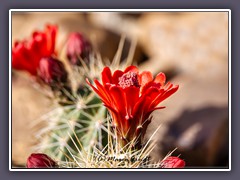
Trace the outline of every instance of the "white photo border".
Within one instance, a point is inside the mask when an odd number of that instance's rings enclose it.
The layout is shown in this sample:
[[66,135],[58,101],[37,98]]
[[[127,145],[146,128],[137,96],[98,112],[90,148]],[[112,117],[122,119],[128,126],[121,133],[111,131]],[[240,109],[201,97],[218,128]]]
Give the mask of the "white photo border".
[[[9,12],[9,91],[11,94],[9,97],[9,171],[231,171],[231,9],[10,9]],[[12,67],[11,63],[12,53],[12,12],[228,12],[228,97],[229,119],[229,163],[228,168],[202,168],[200,169],[196,168],[170,169],[140,168],[142,169],[129,168],[125,169],[109,168],[86,168],[82,169],[78,168],[69,168],[43,169],[37,168],[39,169],[17,168],[12,168]]]

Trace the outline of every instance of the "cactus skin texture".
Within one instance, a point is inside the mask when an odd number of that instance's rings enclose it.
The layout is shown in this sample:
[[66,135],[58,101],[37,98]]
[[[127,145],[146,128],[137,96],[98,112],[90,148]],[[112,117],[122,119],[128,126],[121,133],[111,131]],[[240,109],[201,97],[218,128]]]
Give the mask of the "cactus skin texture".
[[[106,118],[107,114],[107,110],[102,104],[98,97],[85,86],[78,95],[78,97],[74,99],[75,104],[71,105],[61,106],[54,110],[48,115],[44,116],[44,120],[47,121],[47,126],[42,131],[38,132],[37,136],[39,139],[39,144],[35,147],[37,151],[39,151],[47,154],[54,158],[62,161],[66,160],[66,155],[70,155],[70,152],[76,156],[78,151],[75,147],[71,138],[75,139],[77,141],[73,133],[75,133],[83,146],[84,150],[88,151],[92,151],[92,147],[96,146],[100,149],[106,145],[107,141],[107,130],[106,126],[107,122]],[[83,94],[83,96],[80,95]]]
[[[42,152],[47,154],[53,158],[63,162],[64,161],[68,161],[68,157],[73,157],[71,156],[79,157],[79,149],[84,148],[85,151],[92,152],[95,147],[101,150],[103,148],[108,144],[108,133],[110,133],[107,126],[109,119],[107,119],[107,110],[99,98],[86,83],[85,79],[100,79],[101,73],[104,67],[108,66],[114,69],[122,69],[131,64],[133,60],[131,55],[134,53],[129,53],[129,57],[124,61],[120,63],[120,59],[126,37],[122,37],[115,58],[111,61],[104,62],[102,58],[94,53],[90,54],[88,64],[83,60],[81,60],[82,66],[72,66],[72,71],[69,75],[69,79],[73,87],[70,95],[66,88],[66,93],[67,99],[71,101],[70,103],[58,102],[58,107],[42,117],[40,122],[44,121],[48,124],[35,135],[39,139],[39,143],[34,147],[34,151]],[[78,143],[79,140],[82,146],[82,147],[77,148],[74,143]],[[134,47],[129,49],[134,51]]]

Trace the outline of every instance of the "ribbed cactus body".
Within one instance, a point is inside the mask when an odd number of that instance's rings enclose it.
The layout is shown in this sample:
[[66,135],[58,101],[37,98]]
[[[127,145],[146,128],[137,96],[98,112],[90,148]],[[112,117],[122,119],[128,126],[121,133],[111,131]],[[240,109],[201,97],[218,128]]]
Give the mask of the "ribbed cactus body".
[[[69,78],[71,86],[70,90],[64,87],[60,93],[58,102],[59,106],[51,112],[44,116],[43,119],[47,123],[46,127],[42,129],[36,134],[39,139],[39,144],[36,146],[35,151],[46,153],[54,159],[58,161],[62,161],[63,164],[70,161],[68,157],[81,157],[78,151],[85,151],[91,154],[97,148],[99,151],[104,150],[109,143],[108,141],[110,136],[114,139],[114,134],[108,129],[111,125],[110,119],[107,119],[107,110],[97,95],[91,89],[85,81],[87,77],[90,81],[96,79],[101,79],[101,73],[105,66],[108,66],[114,69],[123,69],[132,63],[133,59],[134,43],[130,49],[129,55],[125,61],[120,62],[122,52],[125,39],[124,36],[120,42],[116,55],[112,61],[104,61],[97,52],[90,53],[87,61],[79,57],[80,64],[71,64],[71,73],[69,74]],[[72,162],[66,166],[70,167]],[[81,146],[78,146],[80,142]],[[77,167],[81,167],[78,164]]]
[[58,160],[67,160],[66,154],[69,155],[77,155],[78,150],[71,139],[72,137],[77,143],[77,140],[74,134],[75,133],[80,141],[83,147],[87,151],[91,151],[94,146],[100,148],[104,147],[107,142],[107,136],[106,121],[107,111],[95,94],[91,92],[87,88],[84,90],[89,92],[81,93],[86,95],[82,96],[78,96],[76,99],[75,104],[60,107],[52,113],[44,117],[47,122],[47,127],[46,125],[45,131],[41,132],[39,137],[41,137],[40,141],[37,147],[38,151],[45,153]]

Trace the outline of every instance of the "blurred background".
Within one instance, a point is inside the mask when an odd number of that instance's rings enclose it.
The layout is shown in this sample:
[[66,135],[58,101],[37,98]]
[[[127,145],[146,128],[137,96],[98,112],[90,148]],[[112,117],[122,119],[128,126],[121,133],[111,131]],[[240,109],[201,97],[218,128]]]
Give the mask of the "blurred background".
[[[123,49],[122,60],[127,56],[131,42],[137,42],[134,58],[134,62],[143,70],[151,71],[155,74],[161,71],[167,75],[167,79],[175,84],[179,84],[180,88],[175,94],[161,104],[167,108],[154,112],[152,121],[147,133],[148,139],[161,123],[161,127],[154,137],[157,141],[157,145],[152,154],[153,159],[158,160],[177,147],[177,149],[173,154],[179,156],[186,161],[187,166],[195,168],[203,167],[208,168],[214,167],[219,168],[228,166],[229,147],[228,90],[228,12],[153,12],[131,13],[103,12],[82,13],[74,12],[14,12],[12,16],[12,42],[29,37],[34,30],[43,29],[46,23],[58,24],[59,32],[57,36],[57,49],[66,43],[66,36],[72,31],[80,31],[88,38],[103,57],[111,60],[115,55],[121,36],[126,35],[126,42]],[[41,92],[32,86],[30,80],[13,73],[12,80],[12,160],[14,166],[25,166],[26,160],[32,151],[31,147],[35,145],[34,131],[30,125],[43,114],[49,111],[50,103]]]

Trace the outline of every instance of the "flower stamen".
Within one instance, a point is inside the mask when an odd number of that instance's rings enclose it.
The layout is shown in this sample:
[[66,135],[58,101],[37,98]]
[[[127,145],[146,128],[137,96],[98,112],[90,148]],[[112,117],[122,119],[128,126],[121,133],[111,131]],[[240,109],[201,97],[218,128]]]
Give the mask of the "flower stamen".
[[138,77],[136,73],[134,72],[128,72],[124,74],[120,77],[119,76],[119,80],[118,85],[119,83],[120,87],[124,88],[132,86],[139,87],[140,87],[138,80]]

